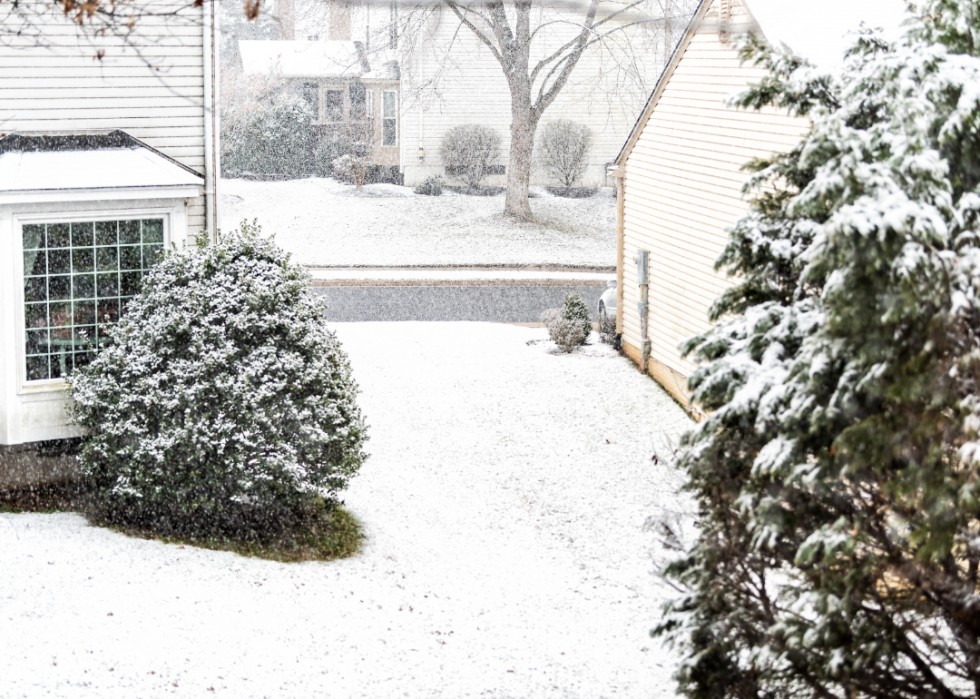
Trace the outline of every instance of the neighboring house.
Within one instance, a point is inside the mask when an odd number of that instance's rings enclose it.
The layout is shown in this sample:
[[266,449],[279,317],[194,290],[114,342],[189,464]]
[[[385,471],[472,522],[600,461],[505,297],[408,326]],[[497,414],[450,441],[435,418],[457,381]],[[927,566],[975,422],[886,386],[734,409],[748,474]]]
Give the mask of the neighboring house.
[[401,147],[399,140],[399,73],[397,61],[392,57],[380,52],[367,53],[362,42],[343,40],[310,41],[304,40],[241,40],[238,45],[245,75],[278,75],[292,83],[313,110],[315,137],[311,140],[314,146],[324,140],[347,138],[372,143],[368,158],[370,164],[398,172]]
[[[502,70],[490,52],[444,5],[430,5],[420,20],[400,23],[397,13],[414,11],[409,5],[386,7],[333,0],[313,5],[318,11],[282,1],[281,41],[239,41],[239,51],[245,75],[271,75],[275,70],[301,87],[320,119],[316,128],[321,136],[361,118],[363,94],[368,94],[367,112],[377,138],[373,163],[399,167],[406,185],[414,185],[431,175],[446,175],[439,153],[443,135],[454,126],[476,122],[494,128],[502,138],[503,156],[486,184],[504,184],[510,138],[511,98]],[[624,54],[626,42],[596,45],[587,51],[559,96],[545,113],[537,131],[550,121],[567,119],[589,125],[594,135],[587,171],[578,184],[585,186],[611,185],[605,169],[614,160],[648,93],[643,81],[657,74],[664,61],[661,51],[639,57]],[[532,170],[532,184],[557,184],[540,166]],[[545,26],[539,54],[549,47],[547,32],[556,30]],[[652,46],[653,40],[633,37],[637,45]],[[412,35],[399,35],[407,23]],[[648,31],[642,27],[629,30],[639,34]]]
[[20,486],[63,477],[71,468],[70,453],[80,432],[67,424],[66,374],[85,362],[137,289],[141,277],[165,249],[217,231],[217,116],[214,89],[214,4],[202,7],[186,6],[176,18],[141,18],[125,40],[117,36],[93,37],[80,34],[58,8],[43,17],[41,41],[6,36],[0,44],[0,231],[0,487]]
[[809,130],[810,122],[772,110],[748,111],[726,106],[726,99],[764,76],[762,69],[740,63],[736,43],[739,35],[754,31],[770,42],[782,41],[823,68],[841,60],[844,45],[842,17],[856,27],[862,17],[897,28],[903,3],[896,0],[879,15],[876,10],[889,3],[831,0],[811,6],[778,0],[703,0],[611,170],[619,186],[617,327],[627,354],[685,405],[690,405],[686,382],[694,363],[681,356],[680,344],[709,327],[708,309],[732,281],[713,267],[728,239],[727,231],[746,212],[748,204],[741,191],[748,175],[742,168],[751,160],[790,150]]

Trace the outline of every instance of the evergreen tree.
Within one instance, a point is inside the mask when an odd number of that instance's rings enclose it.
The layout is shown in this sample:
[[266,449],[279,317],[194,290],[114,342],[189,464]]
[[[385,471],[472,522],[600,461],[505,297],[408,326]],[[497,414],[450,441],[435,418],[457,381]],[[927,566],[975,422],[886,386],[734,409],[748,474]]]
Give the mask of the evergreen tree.
[[735,227],[718,265],[740,280],[712,308],[716,327],[688,343],[686,351],[701,362],[689,384],[709,417],[688,436],[681,461],[700,506],[700,539],[687,555],[667,570],[685,594],[668,606],[658,628],[685,656],[677,675],[682,692],[691,697],[960,697],[980,696],[980,436],[980,240],[977,233],[980,192],[980,12],[974,0],[933,0],[909,5],[913,15],[903,40],[892,45],[872,30],[859,34],[839,76],[824,75],[798,57],[746,39],[742,57],[768,69],[768,77],[737,100],[745,108],[777,107],[813,120],[811,133],[791,153],[752,164],[755,205]]

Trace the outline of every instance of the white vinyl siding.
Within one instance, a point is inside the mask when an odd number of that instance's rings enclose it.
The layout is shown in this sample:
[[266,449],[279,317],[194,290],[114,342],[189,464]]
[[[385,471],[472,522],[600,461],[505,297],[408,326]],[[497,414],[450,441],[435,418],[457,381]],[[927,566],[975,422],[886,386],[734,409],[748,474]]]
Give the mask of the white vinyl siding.
[[[149,0],[146,6],[155,12],[182,7],[177,17],[163,18],[141,17],[129,37],[132,47],[119,37],[93,37],[80,33],[58,10],[46,14],[39,20],[45,45],[35,46],[33,37],[7,37],[0,45],[0,122],[3,132],[121,129],[203,175],[205,168],[204,46],[202,9],[161,0]],[[188,211],[191,233],[198,233],[205,225],[204,197],[192,200]]]
[[[726,243],[729,229],[749,207],[740,190],[748,175],[741,169],[748,160],[790,150],[808,130],[809,122],[769,110],[755,112],[726,107],[725,100],[762,76],[761,69],[740,65],[735,40],[722,44],[717,32],[716,7],[707,7],[705,24],[690,39],[662,90],[650,115],[625,162],[623,304],[624,341],[636,349],[642,348],[638,310],[639,292],[633,258],[637,249],[650,250],[649,327],[651,358],[683,376],[689,376],[694,364],[682,357],[678,346],[709,327],[709,307],[732,281],[713,269]],[[732,25],[745,27],[749,17],[741,0],[733,3]]]

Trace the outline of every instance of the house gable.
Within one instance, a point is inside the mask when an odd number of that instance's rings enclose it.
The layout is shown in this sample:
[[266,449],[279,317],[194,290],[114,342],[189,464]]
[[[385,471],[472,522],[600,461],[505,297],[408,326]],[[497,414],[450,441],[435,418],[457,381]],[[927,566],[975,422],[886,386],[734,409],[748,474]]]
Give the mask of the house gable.
[[[740,62],[734,37],[759,28],[743,0],[704,0],[617,161],[623,180],[622,234],[620,280],[623,295],[621,325],[626,352],[645,367],[680,400],[687,401],[686,379],[695,365],[681,356],[680,344],[709,327],[708,315],[712,303],[731,282],[713,268],[727,241],[727,231],[746,211],[748,204],[741,191],[748,174],[741,168],[752,159],[791,149],[809,129],[809,122],[773,110],[747,111],[727,106],[726,99],[764,76],[764,70]],[[648,333],[643,338],[639,310],[640,290],[634,258],[641,249],[649,252]],[[649,362],[643,355],[645,340],[649,341]]]

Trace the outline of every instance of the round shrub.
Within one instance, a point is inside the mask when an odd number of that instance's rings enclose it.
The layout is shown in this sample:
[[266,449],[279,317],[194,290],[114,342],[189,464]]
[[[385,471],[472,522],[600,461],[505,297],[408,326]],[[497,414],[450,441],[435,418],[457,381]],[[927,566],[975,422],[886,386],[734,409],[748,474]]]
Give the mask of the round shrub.
[[470,188],[477,188],[501,156],[501,140],[497,132],[489,127],[476,124],[455,126],[444,134],[441,144],[440,155],[447,175],[463,183]]
[[309,291],[307,274],[289,264],[287,255],[244,223],[241,231],[225,236],[218,245],[169,253],[144,279],[143,287],[92,362],[68,379],[74,399],[73,421],[87,430],[80,458],[82,469],[94,487],[94,513],[103,520],[163,533],[197,536],[224,533],[257,538],[330,507],[364,460],[365,424],[355,398],[358,392],[347,358],[334,334],[325,325],[325,308]]

